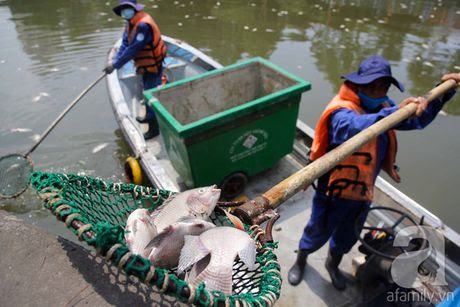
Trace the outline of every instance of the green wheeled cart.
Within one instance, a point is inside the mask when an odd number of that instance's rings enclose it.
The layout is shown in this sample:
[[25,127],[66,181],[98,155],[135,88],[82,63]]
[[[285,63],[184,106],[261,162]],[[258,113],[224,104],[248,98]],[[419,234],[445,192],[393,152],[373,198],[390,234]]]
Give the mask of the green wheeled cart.
[[242,192],[248,177],[270,168],[284,156],[292,151],[301,94],[311,88],[310,83],[284,70],[263,58],[254,58],[190,78],[171,83],[163,87],[150,90],[144,92],[149,103],[155,110],[168,155],[173,166],[189,188],[214,184],[219,184],[222,189],[224,197],[231,198]]

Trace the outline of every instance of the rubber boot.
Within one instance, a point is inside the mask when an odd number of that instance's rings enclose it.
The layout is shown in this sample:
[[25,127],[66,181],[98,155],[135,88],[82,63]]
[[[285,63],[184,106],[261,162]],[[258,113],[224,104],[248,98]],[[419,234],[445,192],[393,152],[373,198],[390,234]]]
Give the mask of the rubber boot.
[[136,118],[136,122],[137,121],[140,123],[147,123],[148,121],[149,120],[145,117],[136,116],[135,120]]
[[156,117],[153,117],[153,118],[147,121],[148,125],[148,130],[145,134],[144,132],[144,139],[147,140],[151,139],[156,136],[159,135],[159,128],[158,123]]
[[333,285],[337,290],[342,291],[346,288],[346,279],[342,272],[338,269],[339,264],[342,260],[343,254],[334,254],[329,251],[328,256],[326,260],[325,266],[330,276]]
[[308,254],[305,250],[299,249],[297,256],[296,262],[294,264],[290,269],[288,273],[288,281],[291,285],[295,286],[299,284],[303,278],[306,262]]

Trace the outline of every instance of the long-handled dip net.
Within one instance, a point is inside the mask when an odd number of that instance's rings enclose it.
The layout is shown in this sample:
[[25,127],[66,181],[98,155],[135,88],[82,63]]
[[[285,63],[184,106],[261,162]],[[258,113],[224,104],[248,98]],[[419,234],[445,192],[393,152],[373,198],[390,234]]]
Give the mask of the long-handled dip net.
[[30,149],[24,154],[15,153],[0,157],[0,198],[13,198],[23,193],[28,187],[30,180],[30,176],[33,170],[33,164],[30,155],[60,121],[82,97],[102,79],[105,77],[105,73],[101,75],[81,92],[61,113],[45,131]]
[[19,154],[10,154],[0,158],[0,197],[8,198],[16,196],[20,194],[28,187],[30,180],[30,175],[33,169],[33,165],[31,159],[27,156],[23,156]]
[[[155,211],[172,193],[168,191],[131,184],[106,182],[102,180],[84,176],[34,172],[31,178],[32,186],[44,201],[44,206],[66,224],[79,239],[94,247],[106,260],[110,260],[128,275],[133,275],[146,284],[155,286],[164,293],[175,297],[180,301],[202,306],[272,306],[279,297],[281,285],[280,266],[273,251],[278,245],[272,241],[271,232],[274,220],[269,221],[265,232],[258,226],[245,225],[245,230],[255,241],[257,246],[256,263],[255,269],[251,270],[240,260],[235,261],[233,267],[233,286],[231,295],[226,295],[220,291],[207,291],[204,282],[195,287],[180,278],[174,269],[170,270],[153,266],[150,261],[138,255],[131,254],[124,239],[124,228],[129,214],[138,208],[147,208]],[[233,226],[225,215],[219,215],[216,210],[211,216],[212,223],[219,225]]]

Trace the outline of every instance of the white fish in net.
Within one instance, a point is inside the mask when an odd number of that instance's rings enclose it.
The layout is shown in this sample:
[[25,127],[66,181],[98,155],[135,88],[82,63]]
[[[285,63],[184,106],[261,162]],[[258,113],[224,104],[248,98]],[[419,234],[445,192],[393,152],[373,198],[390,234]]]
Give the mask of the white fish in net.
[[221,189],[217,189],[215,185],[212,186],[204,187],[188,190],[170,197],[158,208],[152,212],[152,217],[156,228],[159,233],[169,226],[181,219],[186,217],[199,218],[207,220],[213,211],[220,196]]
[[155,237],[147,246],[151,251],[148,258],[155,266],[172,269],[178,265],[181,250],[184,244],[184,235],[198,235],[209,229],[216,227],[213,223],[205,221],[201,219],[191,218],[184,218],[169,226]]
[[227,295],[231,295],[233,282],[232,277],[232,272],[233,264],[237,256],[251,270],[255,269],[256,251],[256,246],[254,240],[245,232],[236,228],[223,226],[210,229],[198,236],[185,236],[185,242],[180,255],[178,269],[179,274],[193,265],[192,269],[185,280],[196,287],[202,282],[204,282],[208,291],[213,290],[218,290]]

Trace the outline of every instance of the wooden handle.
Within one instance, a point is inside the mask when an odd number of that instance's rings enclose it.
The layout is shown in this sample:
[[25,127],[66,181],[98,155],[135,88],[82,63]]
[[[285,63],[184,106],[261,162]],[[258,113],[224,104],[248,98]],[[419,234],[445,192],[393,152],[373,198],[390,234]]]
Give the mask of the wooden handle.
[[[417,109],[417,104],[411,103],[382,119],[354,136],[342,144],[279,183],[262,195],[268,202],[268,207],[275,208],[298,192],[305,186],[309,185],[337,165],[343,160],[374,138],[408,118],[414,115]],[[430,102],[437,98],[448,91],[459,86],[455,80],[449,79],[433,89],[426,94],[425,98]]]

